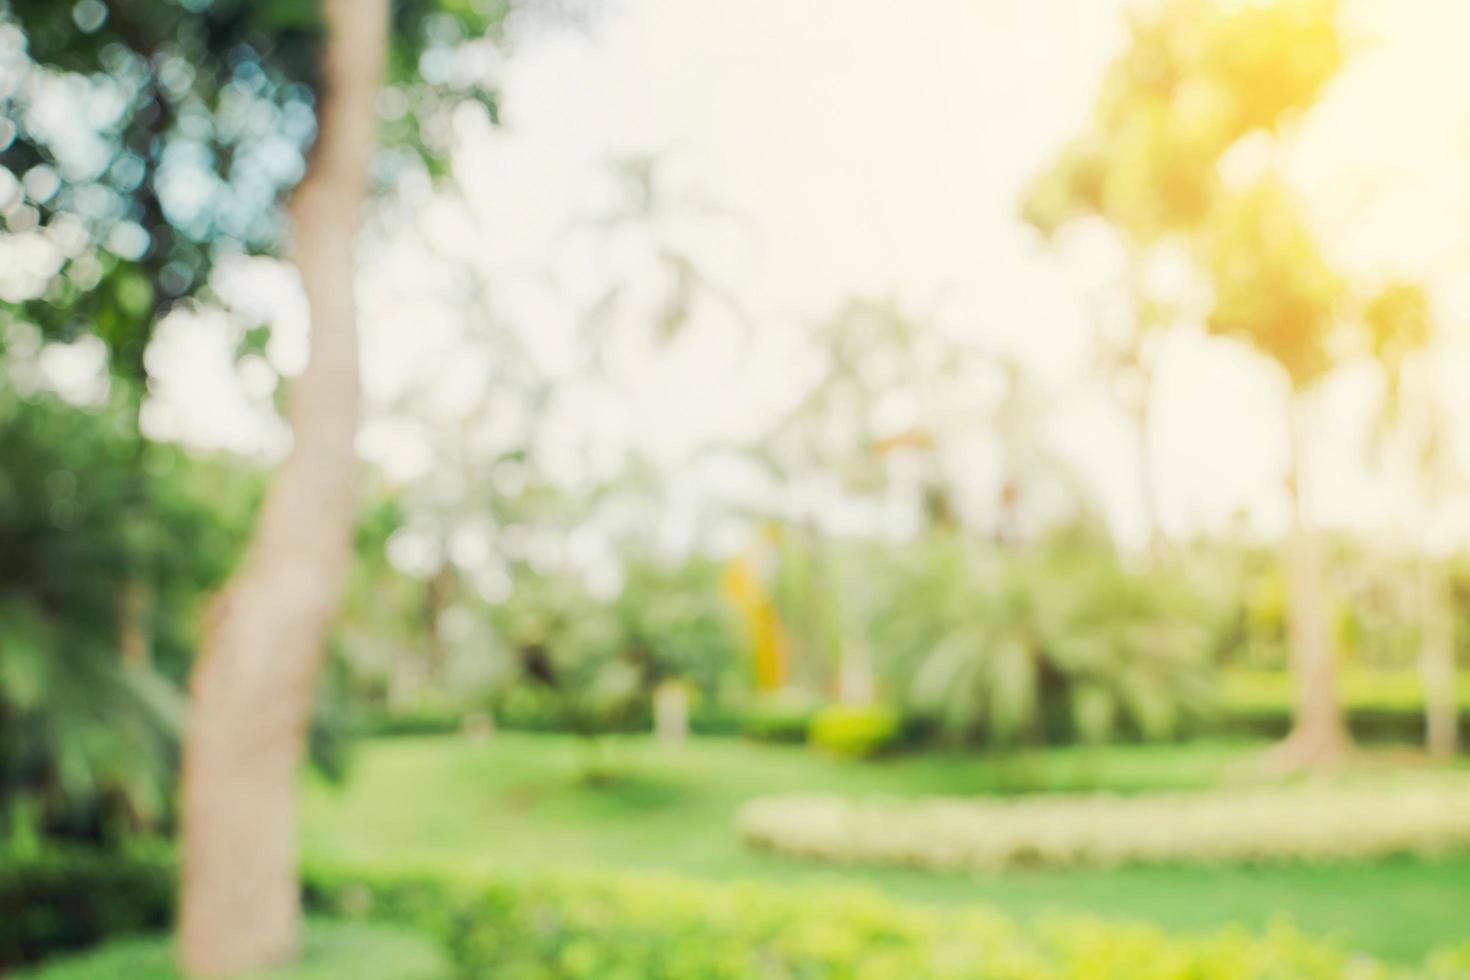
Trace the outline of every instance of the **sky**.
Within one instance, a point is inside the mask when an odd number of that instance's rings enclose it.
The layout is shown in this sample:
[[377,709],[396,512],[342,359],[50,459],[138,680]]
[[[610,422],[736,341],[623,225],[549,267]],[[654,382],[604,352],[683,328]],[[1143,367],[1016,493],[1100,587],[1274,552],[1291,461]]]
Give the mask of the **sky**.
[[[456,120],[459,200],[409,188],[410,205],[384,218],[357,286],[363,312],[365,378],[375,406],[360,441],[365,456],[406,480],[432,477],[441,431],[482,406],[495,351],[448,296],[455,262],[490,282],[493,308],[544,371],[574,375],[580,360],[577,303],[618,282],[634,316],[661,282],[645,242],[615,241],[605,248],[567,246],[568,232],[617,201],[609,161],[653,154],[687,211],[709,206],[713,218],[670,218],[669,232],[736,296],[752,326],[743,334],[718,307],[705,310],[669,348],[624,350],[618,384],[570,391],[551,426],[600,449],[610,471],[623,449],[636,448],[668,473],[676,510],[694,508],[702,480],[682,468],[699,445],[754,436],[802,384],[804,330],[850,297],[891,298],[959,342],[1012,354],[1033,367],[1048,407],[1047,438],[1087,476],[1121,540],[1138,542],[1145,531],[1135,432],[1086,363],[1096,320],[1117,309],[1119,256],[1107,230],[1085,226],[1048,245],[1016,218],[1022,188],[1086,122],[1102,72],[1124,38],[1120,3],[1107,0],[619,0],[580,29],[535,29],[494,69],[503,92],[503,125],[493,128],[471,112]],[[1470,7],[1461,0],[1350,1],[1350,28],[1361,49],[1290,143],[1288,167],[1337,263],[1368,279],[1399,273],[1429,276],[1443,335],[1434,368],[1456,419],[1470,425],[1470,59],[1462,57]],[[1170,534],[1225,529],[1241,511],[1261,534],[1277,534],[1286,522],[1284,382],[1251,351],[1184,327],[1163,342],[1151,440],[1161,523]],[[282,425],[260,411],[275,387],[275,370],[300,370],[307,314],[289,269],[256,259],[222,271],[221,290],[238,316],[273,322],[268,362],[230,363],[231,315],[184,315],[165,325],[150,357],[158,394],[150,422],[156,433],[245,452],[284,445]],[[1360,440],[1377,392],[1374,372],[1360,365],[1329,381],[1318,402],[1310,461],[1310,511],[1323,524],[1399,534],[1422,514],[1407,483],[1366,472]],[[978,485],[996,479],[994,456],[978,451],[947,461],[952,479]],[[1470,522],[1457,501],[1427,531],[1439,542],[1463,536]],[[1457,451],[1470,464],[1470,431],[1460,430]],[[415,418],[403,420],[404,398],[415,398]]]

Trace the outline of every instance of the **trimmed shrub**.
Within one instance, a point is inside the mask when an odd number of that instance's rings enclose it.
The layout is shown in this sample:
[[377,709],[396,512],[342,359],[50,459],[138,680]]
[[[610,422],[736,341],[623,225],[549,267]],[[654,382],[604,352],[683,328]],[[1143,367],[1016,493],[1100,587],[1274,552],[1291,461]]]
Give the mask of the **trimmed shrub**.
[[[1273,928],[1261,936],[1234,927],[1206,937],[1175,937],[1149,926],[1067,918],[1023,927],[1000,913],[980,907],[937,907],[893,899],[864,887],[785,887],[768,883],[714,884],[666,875],[475,877],[396,871],[364,872],[312,867],[305,875],[305,895],[311,912],[359,923],[313,925],[306,960],[268,980],[427,980],[449,976],[431,945],[395,930],[412,929],[440,943],[453,961],[453,976],[527,980],[779,978],[783,980],[919,980],[923,978],[1150,980],[1236,980],[1251,976],[1287,980],[1448,980],[1465,977],[1470,949],[1438,953],[1424,969],[1400,970],[1305,938],[1288,928]],[[174,980],[166,940],[123,941],[93,955],[49,964],[29,980]],[[73,865],[79,882],[113,857]],[[172,885],[172,867],[161,857],[150,866]],[[388,936],[362,922],[385,921],[396,927]]]
[[358,734],[367,737],[377,738],[459,734],[462,730],[465,712],[442,710],[418,710],[409,712],[373,714],[360,723]]
[[167,928],[173,918],[175,873],[172,861],[160,855],[122,854],[77,849],[52,851],[26,855],[0,853],[0,976],[17,966],[56,952],[81,948],[114,936],[157,931]]
[[751,740],[765,742],[798,744],[806,741],[815,710],[810,701],[788,696],[770,695],[759,699],[741,713],[740,734]]
[[[240,980],[450,980],[455,972],[445,952],[424,936],[402,929],[359,923],[313,923],[307,930],[300,959],[284,967],[248,974]],[[179,980],[183,975],[175,964],[175,950],[169,937],[121,939],[96,951],[65,959],[22,976],[19,980]]]
[[[1340,679],[1340,696],[1347,725],[1355,739],[1367,743],[1422,744],[1425,736],[1425,719],[1422,680],[1415,670],[1356,670],[1345,670]],[[1281,738],[1291,729],[1293,688],[1289,672],[1230,669],[1221,674],[1225,710],[1216,727],[1228,733],[1270,738]],[[1461,730],[1470,731],[1470,676],[1457,679]]]
[[858,758],[872,757],[894,746],[900,735],[899,717],[892,709],[879,705],[861,706],[834,704],[821,709],[812,717],[808,731],[808,739],[812,744],[841,755]]
[[1252,976],[1290,980],[1449,980],[1461,977],[1465,953],[1439,954],[1426,969],[1402,970],[1313,941],[1284,926],[1258,936],[1234,927],[1210,936],[1171,936],[1151,926],[1060,918],[1024,928],[1002,914],[984,908],[940,907],[898,901],[867,888],[791,887],[749,882],[718,885],[667,876],[541,878],[519,881],[447,880],[441,876],[347,875],[319,871],[310,876],[312,903],[336,912],[411,923],[434,934],[449,947],[463,976],[512,980],[640,980],[715,980],[741,978],[861,980],[922,980],[928,978],[1015,980],[1238,980]]
[[897,865],[946,870],[990,871],[1019,866],[1116,865],[1134,863],[1253,863],[1350,860],[1405,854],[1434,855],[1470,847],[1470,778],[1458,775],[1429,783],[1354,787],[1294,788],[1120,797],[1105,795],[1004,800],[951,798],[915,800],[788,796],[757,799],[743,806],[737,817],[738,832],[750,846],[794,856],[835,862]]

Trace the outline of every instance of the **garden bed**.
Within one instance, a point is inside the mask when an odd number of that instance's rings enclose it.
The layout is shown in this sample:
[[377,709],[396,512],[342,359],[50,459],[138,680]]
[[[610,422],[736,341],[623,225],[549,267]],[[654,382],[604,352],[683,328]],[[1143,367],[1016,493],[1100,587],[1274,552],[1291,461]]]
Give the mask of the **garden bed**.
[[[239,980],[449,980],[457,975],[447,955],[428,938],[407,930],[375,924],[340,922],[317,922],[307,930],[299,960],[275,969],[251,973]],[[184,976],[177,965],[174,945],[170,937],[125,938],[92,952],[65,958],[16,978],[20,980],[179,980]]]
[[1435,778],[1348,786],[1301,786],[1123,797],[1103,794],[1011,799],[932,798],[916,799],[799,795],[758,798],[741,807],[736,819],[739,835],[751,847],[796,857],[846,864],[894,865],[939,870],[984,872],[1035,866],[1320,862],[1367,859],[1410,854],[1430,857],[1470,848],[1470,776],[1456,772]]
[[[271,980],[435,980],[448,970],[451,976],[585,980],[608,977],[790,978],[803,977],[917,980],[924,978],[1195,980],[1254,977],[1300,980],[1452,980],[1470,975],[1470,946],[1443,950],[1407,966],[1389,964],[1279,924],[1258,931],[1235,926],[1181,933],[1117,919],[1052,915],[1027,923],[982,905],[946,906],[897,899],[867,887],[753,882],[718,884],[670,874],[477,874],[386,868],[378,871],[316,865],[305,872],[305,903],[315,916],[303,961],[261,978]],[[121,937],[94,952],[51,960],[26,976],[36,980],[174,980],[176,973],[166,937]],[[162,855],[150,858],[106,858],[64,865],[77,886],[135,875],[139,869],[173,879],[173,863]],[[40,898],[24,885],[54,876],[55,861],[39,857],[14,862],[11,899]],[[159,917],[171,915],[172,888],[154,895]],[[121,873],[101,874],[110,859],[123,862]]]

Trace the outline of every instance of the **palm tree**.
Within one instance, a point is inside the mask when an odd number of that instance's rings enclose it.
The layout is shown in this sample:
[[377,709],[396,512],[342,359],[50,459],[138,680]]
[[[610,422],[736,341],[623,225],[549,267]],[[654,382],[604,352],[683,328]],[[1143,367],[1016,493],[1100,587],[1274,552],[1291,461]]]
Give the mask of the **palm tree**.
[[1431,355],[1432,317],[1429,300],[1422,288],[1412,283],[1393,283],[1383,289],[1366,304],[1365,317],[1371,349],[1384,375],[1384,395],[1373,442],[1378,455],[1390,459],[1415,485],[1420,505],[1415,579],[1420,626],[1420,669],[1425,697],[1426,744],[1431,754],[1442,759],[1454,756],[1458,741],[1458,711],[1453,629],[1447,578],[1441,565],[1423,552],[1429,536],[1423,525],[1459,481],[1449,442],[1447,420],[1435,397]]
[[1350,743],[1336,691],[1336,655],[1328,628],[1321,544],[1309,512],[1308,460],[1317,383],[1333,368],[1334,335],[1340,330],[1345,285],[1326,264],[1289,191],[1277,180],[1267,176],[1251,187],[1222,197],[1200,244],[1202,258],[1215,292],[1207,324],[1212,333],[1244,340],[1277,366],[1288,387],[1288,471],[1284,477],[1290,516],[1285,552],[1288,586],[1288,635],[1296,693],[1292,731],[1267,759],[1270,764],[1287,770],[1333,763]]
[[1060,535],[1025,552],[982,551],[956,537],[931,538],[899,569],[898,582],[875,621],[876,635],[907,674],[911,706],[957,737],[982,737],[999,744],[1044,740],[1061,728],[1089,742],[1101,741],[1125,725],[1149,737],[1164,737],[1207,708],[1211,697],[1210,677],[1192,600],[1176,582],[1126,573],[1103,538],[1086,534]]

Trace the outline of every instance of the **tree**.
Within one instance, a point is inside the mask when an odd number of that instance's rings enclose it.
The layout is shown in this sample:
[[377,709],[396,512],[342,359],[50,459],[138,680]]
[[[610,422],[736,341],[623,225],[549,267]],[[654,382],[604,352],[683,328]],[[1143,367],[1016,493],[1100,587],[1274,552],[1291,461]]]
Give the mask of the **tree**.
[[293,390],[291,418],[295,441],[291,454],[272,481],[243,564],[210,611],[199,662],[194,671],[183,768],[184,860],[180,926],[183,963],[192,974],[215,975],[257,968],[292,957],[298,940],[299,894],[296,876],[296,792],[316,679],[349,558],[355,498],[355,440],[360,386],[353,287],[358,224],[375,144],[374,104],[382,77],[388,25],[388,0],[324,0],[323,13],[326,29],[317,138],[307,170],[293,197],[294,261],[300,271],[312,318],[309,365]]
[[[16,24],[21,30],[20,81],[1,96],[7,133],[0,141],[0,166],[17,177],[18,200],[8,222],[52,267],[4,305],[13,316],[39,327],[46,341],[67,342],[89,333],[103,342],[113,385],[128,407],[119,419],[137,430],[146,395],[145,351],[159,319],[207,291],[210,270],[223,254],[268,249],[280,231],[272,200],[296,178],[301,152],[312,136],[309,79],[314,38],[311,21],[281,7],[233,2],[69,5],[33,0],[8,0],[0,6],[0,31]],[[150,660],[160,571],[141,553],[125,571],[117,640],[124,661],[138,668]],[[143,441],[135,439],[132,473],[118,506],[141,528],[157,518],[146,509]],[[208,192],[188,194],[190,182]]]
[[1428,296],[1420,286],[1406,281],[1388,284],[1368,301],[1363,311],[1370,349],[1384,376],[1384,396],[1375,434],[1375,448],[1413,483],[1421,517],[1416,536],[1415,582],[1420,630],[1419,663],[1425,698],[1426,744],[1431,754],[1442,759],[1454,756],[1458,741],[1458,706],[1454,649],[1454,629],[1447,572],[1423,551],[1428,541],[1428,519],[1442,504],[1459,479],[1451,449],[1448,422],[1435,395],[1431,361],[1432,313]]
[[1138,432],[1138,465],[1151,551],[1157,551],[1159,531],[1151,446],[1152,400],[1159,335],[1179,313],[1147,290],[1144,273],[1149,263],[1208,222],[1222,188],[1218,165],[1227,152],[1251,134],[1278,134],[1313,101],[1343,61],[1334,21],[1335,0],[1277,0],[1271,3],[1228,6],[1204,0],[1172,0],[1130,15],[1130,45],[1107,73],[1087,131],[1067,146],[1029,188],[1020,208],[1026,221],[1050,239],[1082,217],[1099,217],[1115,229],[1124,251],[1124,291],[1134,319],[1133,329],[1104,347],[1107,368]]
[[1333,0],[1280,0],[1263,4],[1225,5],[1199,0],[1173,0],[1133,15],[1128,48],[1107,73],[1089,131],[1070,146],[1034,190],[1025,210],[1042,230],[1054,230],[1078,215],[1097,215],[1112,224],[1134,251],[1172,240],[1187,250],[1214,292],[1206,319],[1210,331],[1243,339],[1279,365],[1290,385],[1291,472],[1287,482],[1293,520],[1288,538],[1290,647],[1298,691],[1293,732],[1274,757],[1290,767],[1328,761],[1341,753],[1347,741],[1336,698],[1334,659],[1324,617],[1319,549],[1304,514],[1303,459],[1310,426],[1310,388],[1331,366],[1329,335],[1340,326],[1342,286],[1325,264],[1289,193],[1274,173],[1276,146],[1298,116],[1312,105],[1345,59]]
[[1085,533],[1060,533],[1024,552],[997,548],[981,549],[953,535],[930,535],[887,563],[891,580],[871,620],[875,643],[885,651],[911,706],[953,736],[1001,744],[1038,743],[1064,732],[1094,744],[1126,727],[1148,738],[1169,737],[1210,706],[1212,691],[1198,603],[1177,580],[1126,572],[1104,537]]
[[1289,649],[1296,688],[1292,729],[1286,740],[1272,751],[1271,761],[1289,770],[1331,763],[1345,751],[1348,737],[1336,691],[1336,658],[1325,604],[1321,544],[1309,518],[1306,454],[1310,445],[1314,386],[1332,367],[1333,334],[1343,325],[1344,283],[1326,266],[1287,189],[1273,180],[1268,179],[1221,202],[1204,239],[1203,253],[1216,296],[1207,323],[1212,332],[1244,339],[1278,365],[1288,383],[1289,468],[1285,484],[1290,503],[1290,523],[1286,549]]
[[[50,260],[50,268],[6,304],[10,316],[35,323],[49,341],[91,333],[107,345],[115,379],[130,381],[140,401],[148,337],[162,312],[187,302],[208,302],[209,273],[223,254],[272,251],[283,242],[283,214],[274,204],[306,174],[293,202],[296,255],[313,317],[312,364],[294,391],[295,448],[266,502],[244,565],[213,611],[195,689],[186,766],[186,862],[183,926],[186,963],[196,973],[255,966],[290,954],[296,917],[291,803],[322,636],[331,618],[350,524],[357,380],[352,301],[352,251],[381,109],[384,135],[401,150],[373,171],[390,182],[408,166],[443,172],[453,108],[474,99],[495,115],[483,72],[455,57],[506,14],[503,4],[404,2],[393,7],[390,51],[387,4],[252,4],[234,0],[116,4],[7,0],[0,8],[0,29],[22,40],[21,84],[5,89],[0,164],[20,178],[5,186],[9,228]],[[396,98],[374,106],[385,61]],[[312,160],[303,166],[302,152],[316,137]]]
[[859,703],[871,700],[875,689],[872,656],[860,626],[863,613],[854,593],[863,577],[850,571],[824,517],[834,499],[875,510],[895,498],[913,509],[917,525],[953,527],[959,518],[952,488],[944,475],[940,451],[961,416],[951,406],[964,381],[965,354],[891,300],[852,299],[816,325],[813,339],[820,370],[802,398],[774,424],[760,447],[750,451],[789,496],[787,521],[765,549],[775,562],[773,606],[765,613],[789,626],[795,654],[808,670],[834,668],[840,698]]
[[[250,474],[196,460],[174,446],[138,445],[127,403],[121,397],[95,408],[72,405],[45,391],[15,392],[26,360],[15,352],[0,373],[0,457],[6,461],[0,481],[0,842],[46,835],[108,845],[167,826],[183,702],[178,683],[189,667],[196,610],[228,573],[244,538],[256,489]],[[157,658],[142,669],[124,669],[116,653],[119,608],[128,571],[144,561],[156,570]],[[159,519],[140,527],[120,502],[133,496]],[[141,487],[135,460],[146,460]]]

